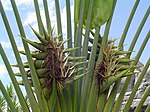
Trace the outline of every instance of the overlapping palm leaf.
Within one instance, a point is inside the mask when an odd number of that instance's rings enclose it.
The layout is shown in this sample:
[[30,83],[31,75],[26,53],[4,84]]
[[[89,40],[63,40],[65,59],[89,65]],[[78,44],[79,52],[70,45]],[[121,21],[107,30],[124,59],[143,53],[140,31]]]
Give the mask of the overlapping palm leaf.
[[[32,41],[26,38],[26,36],[16,4],[14,0],[10,0],[17,23],[19,31],[19,36],[22,40],[25,51],[19,51],[16,44],[12,30],[0,0],[0,12],[8,34],[17,63],[12,65],[9,62],[3,48],[0,43],[0,54],[5,64],[15,90],[21,109],[16,108],[10,96],[0,80],[0,89],[4,97],[0,97],[0,106],[3,107],[4,99],[8,104],[8,108],[14,112],[22,111],[27,112],[31,111],[36,112],[102,112],[118,112],[120,108],[126,91],[131,79],[132,75],[137,74],[134,71],[145,47],[150,37],[150,30],[147,34],[134,60],[130,58],[130,57],[133,52],[134,47],[150,12],[150,8],[148,8],[134,36],[129,49],[125,51],[123,48],[127,33],[136,10],[139,4],[140,0],[136,1],[121,37],[119,44],[115,44],[116,39],[112,40],[109,39],[109,32],[114,11],[117,1],[107,0],[106,1],[102,0],[74,0],[74,22],[74,34],[72,37],[70,6],[70,0],[66,0],[67,24],[67,39],[64,39],[62,30],[60,13],[59,0],[55,0],[57,27],[57,36],[54,37],[51,25],[49,14],[48,5],[46,0],[43,0],[46,22],[46,28],[43,26],[38,0],[34,0],[34,4],[36,13],[38,27],[39,31],[34,30],[30,25],[31,30],[39,40],[37,41]],[[136,92],[150,64],[150,60],[148,60],[137,82],[123,111],[126,112],[130,110],[130,106],[134,98]],[[150,88],[148,87],[135,112],[139,111],[148,94]],[[118,98],[116,100],[116,96],[122,77],[126,77],[126,80],[121,90]],[[24,85],[28,99],[28,103],[26,100],[19,85]],[[100,29],[103,24],[106,24],[104,32],[104,35],[100,34]],[[12,67],[19,67],[19,73],[14,73]],[[20,55],[24,55],[27,57],[27,61],[23,62]],[[35,49],[28,49],[30,44]],[[148,106],[146,112],[149,112],[150,106]],[[96,9],[101,13],[94,13]],[[21,80],[17,80],[17,77],[21,77]],[[84,29],[86,33],[82,33]],[[0,111],[4,110],[1,107]]]

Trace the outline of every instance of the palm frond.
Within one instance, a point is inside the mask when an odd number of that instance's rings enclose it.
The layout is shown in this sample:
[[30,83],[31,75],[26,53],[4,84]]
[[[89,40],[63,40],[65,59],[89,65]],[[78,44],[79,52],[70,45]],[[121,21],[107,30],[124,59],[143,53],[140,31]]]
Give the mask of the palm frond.
[[[141,68],[137,64],[142,56],[150,37],[150,31],[148,31],[138,51],[134,50],[138,42],[139,37],[142,32],[144,27],[147,23],[150,11],[150,7],[148,7],[135,34],[134,34],[130,45],[127,51],[124,47],[127,36],[135,16],[137,9],[140,4],[140,0],[136,0],[133,7],[126,24],[121,37],[112,39],[112,35],[110,34],[114,13],[116,9],[117,0],[77,0],[71,1],[69,0],[63,1],[66,7],[66,27],[66,35],[64,35],[61,14],[62,1],[56,0],[54,1],[54,8],[56,16],[57,30],[57,36],[55,33],[50,15],[49,2],[48,0],[43,0],[43,2],[36,0],[33,1],[38,28],[38,32],[31,24],[29,27],[38,41],[33,40],[25,33],[25,29],[15,1],[14,0],[10,0],[13,14],[14,14],[17,26],[16,28],[19,32],[18,36],[22,41],[24,51],[19,51],[14,36],[17,33],[13,31],[12,27],[0,0],[0,11],[6,32],[10,41],[14,56],[15,54],[16,64],[10,64],[9,60],[9,56],[5,54],[5,50],[0,43],[0,53],[3,61],[7,69],[12,85],[5,87],[1,80],[0,83],[0,89],[2,94],[0,94],[0,111],[27,112],[31,111],[36,112],[85,112],[116,112],[121,111],[125,112],[130,111],[133,102],[137,91],[147,71],[150,64],[150,59],[148,60],[138,78],[125,105],[123,111],[121,107],[127,90],[133,76],[138,73],[134,70]],[[150,88],[148,85],[138,105],[135,109],[136,112],[140,111],[146,99],[149,95]],[[72,16],[71,5],[72,1],[74,6],[74,29],[72,29]],[[24,97],[22,89],[20,89],[20,85],[25,87],[26,92]],[[41,6],[43,6],[43,11],[45,14],[43,21],[41,10]],[[20,69],[14,73],[12,66]],[[21,55],[25,56],[27,60],[23,61]],[[145,111],[149,112],[150,107],[149,105]],[[136,53],[137,53],[134,59],[132,59],[132,55]],[[126,79],[122,85],[122,79]],[[44,22],[46,19],[46,25]],[[120,40],[117,45],[117,41]],[[33,46],[36,49],[32,49]],[[32,46],[30,49],[29,45]]]

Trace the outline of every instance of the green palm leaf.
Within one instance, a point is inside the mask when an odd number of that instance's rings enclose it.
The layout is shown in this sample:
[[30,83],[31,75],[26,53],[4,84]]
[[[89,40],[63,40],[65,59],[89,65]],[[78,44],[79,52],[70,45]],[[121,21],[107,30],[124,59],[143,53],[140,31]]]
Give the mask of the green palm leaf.
[[[4,53],[5,50],[0,43],[0,54],[5,65],[12,83],[12,85],[7,87],[0,81],[0,89],[2,94],[0,94],[0,112],[6,110],[16,112],[27,112],[31,111],[36,112],[107,112],[116,112],[120,111],[126,91],[133,75],[138,73],[134,70],[140,68],[137,65],[148,42],[150,35],[150,31],[148,31],[138,51],[133,51],[138,43],[139,35],[141,34],[145,24],[147,23],[150,12],[150,7],[148,7],[138,28],[134,35],[132,35],[133,39],[127,51],[124,46],[127,38],[127,34],[132,23],[137,9],[140,4],[140,0],[136,0],[121,37],[113,40],[110,34],[113,18],[115,11],[117,0],[76,0],[72,1],[68,0],[64,1],[66,8],[66,17],[67,24],[66,35],[64,35],[62,22],[61,19],[61,6],[62,1],[57,0],[53,1],[54,3],[57,25],[52,27],[54,25],[51,20],[54,17],[50,17],[50,9],[48,0],[43,0],[43,2],[39,2],[38,0],[33,0],[38,28],[38,32],[32,24],[28,26],[36,38],[37,41],[30,39],[25,32],[26,31],[21,20],[21,17],[15,1],[14,0],[10,0],[13,14],[15,16],[17,27],[15,27],[19,32],[13,32],[13,28],[10,24],[9,17],[6,16],[6,12],[3,7],[3,5],[0,0],[0,11],[3,23],[7,33],[16,59],[16,63],[10,64],[8,57],[10,57]],[[130,110],[134,98],[150,64],[150,60],[148,60],[131,92],[130,96],[122,111],[127,112]],[[146,99],[149,95],[150,88],[148,85],[138,105],[135,110],[136,112],[140,111]],[[14,36],[15,34],[20,35],[15,38],[21,39],[25,51],[19,51]],[[73,1],[74,8],[74,28],[72,29],[71,5]],[[23,91],[19,86],[24,86],[27,97],[23,95]],[[12,66],[20,69],[14,73]],[[43,6],[43,11],[45,14],[43,21],[43,15],[41,11],[41,6]],[[124,84],[121,83],[122,78],[126,78]],[[147,106],[146,112],[149,112],[150,106]],[[137,52],[137,53],[134,59],[130,58]],[[22,54],[27,60],[23,62]],[[56,26],[57,33],[53,30]],[[119,40],[119,44],[115,43]],[[122,88],[120,91],[120,84]],[[119,96],[116,95],[120,92]]]

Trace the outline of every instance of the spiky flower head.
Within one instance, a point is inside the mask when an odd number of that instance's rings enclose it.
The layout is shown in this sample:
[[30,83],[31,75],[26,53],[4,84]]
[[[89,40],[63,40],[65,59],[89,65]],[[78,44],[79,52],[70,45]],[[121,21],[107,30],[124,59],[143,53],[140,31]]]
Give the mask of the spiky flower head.
[[[85,74],[80,74],[79,76],[78,72],[84,69],[84,67],[80,67],[79,69],[78,65],[86,63],[84,62],[74,62],[74,60],[78,60],[84,58],[82,57],[74,57],[69,55],[72,51],[78,49],[76,48],[65,48],[64,45],[69,39],[64,41],[61,41],[60,38],[61,35],[60,35],[56,37],[52,37],[44,30],[44,36],[41,35],[32,28],[33,31],[37,37],[40,41],[41,42],[34,42],[23,37],[24,41],[36,48],[36,50],[32,51],[31,55],[32,55],[36,72],[38,76],[41,86],[46,97],[51,94],[53,85],[54,84],[53,81],[55,80],[56,87],[57,87],[60,92],[62,91],[65,85],[72,82],[73,81],[78,79],[84,75]],[[31,77],[30,69],[27,71],[26,71],[29,81],[30,82],[32,87],[34,88],[34,86]],[[25,62],[24,65],[25,68],[29,68],[28,62]],[[22,51],[19,53],[26,55],[26,53]],[[17,76],[21,76],[20,73],[16,73]],[[23,84],[22,80],[18,83]],[[12,65],[15,66],[19,66],[17,65]]]
[[135,61],[136,60],[128,59],[126,56],[131,53],[133,52],[131,51],[120,51],[119,47],[114,45],[114,41],[112,41],[110,40],[107,44],[105,48],[103,50],[103,58],[101,62],[98,61],[95,66],[94,75],[96,78],[97,79],[99,92],[103,92],[105,90],[110,87],[110,85],[117,81],[119,79],[126,76],[135,74],[135,73],[130,71],[132,67],[133,68],[135,68],[138,66],[131,66],[131,62]]

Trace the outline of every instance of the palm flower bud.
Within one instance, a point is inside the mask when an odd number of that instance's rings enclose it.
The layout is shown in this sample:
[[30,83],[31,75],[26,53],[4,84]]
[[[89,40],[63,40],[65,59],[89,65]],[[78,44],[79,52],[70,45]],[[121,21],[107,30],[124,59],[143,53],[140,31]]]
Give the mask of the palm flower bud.
[[[35,42],[27,39],[23,37],[24,41],[28,43],[32,46],[36,48],[36,50],[32,51],[31,54],[36,71],[37,75],[39,79],[40,84],[43,90],[43,94],[44,94],[46,98],[49,97],[52,92],[53,84],[56,84],[56,88],[60,91],[62,91],[65,85],[69,83],[72,83],[73,81],[78,79],[85,75],[84,74],[79,74],[81,70],[85,69],[85,67],[78,66],[81,65],[85,64],[85,62],[74,62],[74,60],[79,60],[85,57],[76,57],[68,55],[74,50],[78,49],[80,47],[72,48],[64,48],[63,46],[69,39],[64,41],[60,41],[59,36],[53,38],[44,30],[44,36],[43,36],[38,33],[32,28],[33,31],[36,36],[39,40],[41,42]],[[27,69],[26,74],[32,87],[34,88],[33,82],[31,76],[29,65],[28,61],[24,63],[24,68],[28,68],[28,71]],[[20,51],[21,54],[25,55],[27,54],[23,51]],[[21,74],[19,73],[14,74],[17,76],[21,76]],[[19,81],[18,83],[23,85],[22,81]],[[17,63],[16,65],[13,65],[11,66],[18,67]],[[55,83],[52,82],[55,80]]]
[[106,46],[103,50],[103,58],[101,62],[97,62],[95,66],[94,77],[95,75],[98,83],[98,85],[99,93],[103,92],[107,89],[115,82],[119,79],[123,77],[124,77],[135,74],[136,73],[129,71],[132,69],[134,69],[138,67],[136,66],[131,66],[131,62],[135,61],[136,60],[126,58],[126,55],[131,53],[133,51],[121,51],[120,52],[119,47],[114,47],[114,41],[109,41]]

